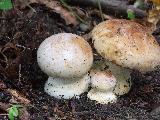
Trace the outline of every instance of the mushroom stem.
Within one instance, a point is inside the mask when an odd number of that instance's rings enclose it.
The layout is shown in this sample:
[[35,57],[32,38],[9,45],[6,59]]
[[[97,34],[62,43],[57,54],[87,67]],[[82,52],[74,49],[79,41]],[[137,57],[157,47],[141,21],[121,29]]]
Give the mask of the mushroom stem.
[[105,62],[105,66],[106,64],[109,68],[108,69],[112,72],[115,77],[117,81],[116,88],[115,86],[114,93],[117,95],[123,95],[129,92],[130,89],[132,84],[131,80],[131,76],[130,75],[132,71],[133,70],[131,70],[124,68],[121,67],[107,60]]
[[61,98],[68,99],[69,99],[75,96],[76,97],[77,97],[84,92],[86,92],[87,91],[90,79],[89,75],[88,74],[82,77],[83,78],[78,78],[75,80],[76,79],[71,79],[57,78],[49,77],[46,83],[45,82],[45,86],[44,88],[45,92],[49,94],[51,96],[53,96],[59,99]]
[[103,92],[95,89],[91,89],[88,93],[87,95],[89,99],[90,98],[92,100],[94,100],[98,102],[99,103],[104,104],[113,103],[117,101],[117,96],[112,92],[105,92],[107,91]]

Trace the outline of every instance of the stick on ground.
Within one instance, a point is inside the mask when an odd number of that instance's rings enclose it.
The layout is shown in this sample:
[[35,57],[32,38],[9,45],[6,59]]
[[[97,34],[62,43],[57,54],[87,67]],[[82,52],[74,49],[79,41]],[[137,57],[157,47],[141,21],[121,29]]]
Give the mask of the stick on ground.
[[[127,17],[127,10],[130,9],[134,11],[137,18],[143,18],[147,16],[147,13],[144,11],[140,9],[136,8],[132,5],[128,5],[128,2],[121,0],[99,0],[103,11],[104,12],[107,14],[111,14],[116,16],[119,17]],[[94,7],[98,8],[98,5],[96,0],[67,0],[68,3],[75,5],[83,5],[87,6]]]

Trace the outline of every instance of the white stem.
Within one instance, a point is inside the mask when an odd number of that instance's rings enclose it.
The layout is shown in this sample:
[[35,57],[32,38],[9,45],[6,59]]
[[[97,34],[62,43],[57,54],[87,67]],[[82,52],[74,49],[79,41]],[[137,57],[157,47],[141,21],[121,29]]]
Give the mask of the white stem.
[[74,97],[74,96],[76,97],[83,93],[87,91],[90,79],[90,78],[87,73],[87,75],[86,75],[81,78],[77,78],[76,80],[74,79],[67,79],[57,78],[49,77],[46,83],[44,88],[45,92],[49,94],[51,96],[53,96],[59,99],[64,98],[64,99],[68,99]]
[[91,89],[88,93],[87,95],[89,99],[94,100],[99,103],[104,104],[113,103],[117,101],[117,97],[112,91],[104,92],[99,91],[94,89]]

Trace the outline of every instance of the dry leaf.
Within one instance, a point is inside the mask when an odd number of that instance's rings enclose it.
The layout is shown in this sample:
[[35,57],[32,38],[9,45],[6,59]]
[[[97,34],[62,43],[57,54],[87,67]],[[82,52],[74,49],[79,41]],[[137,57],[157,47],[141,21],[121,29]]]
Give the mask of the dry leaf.
[[152,1],[154,4],[159,5],[160,5],[160,0],[149,0]]
[[55,0],[15,0],[15,7],[24,8],[29,5],[33,3],[37,3],[45,5],[52,10],[57,13],[60,14],[60,15],[65,21],[67,25],[71,24],[75,25],[74,26],[78,24],[78,21],[77,20],[69,11],[62,7],[62,6],[59,1]]
[[29,101],[28,99],[23,96],[25,95],[20,94],[17,90],[9,89],[7,91],[20,103],[25,104],[29,104],[30,103],[30,99]]
[[154,24],[156,27],[156,25],[160,20],[160,9],[152,9],[154,10],[150,10],[148,14],[148,22],[150,22]]

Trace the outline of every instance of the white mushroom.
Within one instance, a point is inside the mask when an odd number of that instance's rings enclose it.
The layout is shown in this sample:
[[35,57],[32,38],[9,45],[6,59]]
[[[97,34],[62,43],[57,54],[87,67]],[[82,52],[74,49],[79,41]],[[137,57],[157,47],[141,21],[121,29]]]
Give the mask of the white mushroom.
[[[50,88],[52,87],[47,84],[52,82],[52,85],[54,80],[55,84],[56,85],[65,86],[69,84],[70,85],[71,84],[75,85],[75,89],[76,88],[78,84],[76,83],[79,79],[80,81],[84,78],[82,77],[87,74],[91,67],[93,62],[93,55],[92,50],[89,44],[81,37],[77,35],[69,33],[60,33],[58,34],[52,35],[52,36],[44,40],[39,47],[37,53],[37,58],[38,64],[43,72],[44,72],[51,77],[55,78],[54,79],[50,78],[49,79],[46,84],[46,86],[48,85],[49,89],[45,89],[45,91],[49,94],[54,96],[58,98],[58,94],[59,87],[54,88]],[[81,93],[79,92],[72,92],[74,91],[73,86],[72,86],[71,90],[67,92],[68,88],[69,87],[64,87],[63,91],[66,91],[66,97],[64,93],[64,98],[69,98],[74,96],[71,95],[78,95]],[[82,83],[82,88],[86,88],[87,84],[86,82],[79,82]],[[52,93],[51,92],[57,88],[56,92],[57,94]],[[82,89],[84,90],[78,90],[82,92],[83,92],[87,89]],[[61,96],[62,95],[60,90],[59,92]],[[65,80],[63,82],[62,78],[63,79]]]
[[98,69],[102,70],[102,71],[107,69],[108,70],[112,72],[113,76],[115,76],[115,77],[117,81],[116,86],[113,92],[117,95],[122,95],[128,93],[130,89],[132,84],[131,79],[131,75],[130,77],[131,70],[124,68],[121,67],[107,60],[97,60],[99,61],[95,61],[93,65],[93,69]]
[[101,23],[94,28],[92,32],[92,38],[94,42],[94,46],[97,51],[100,55],[108,60],[113,62],[120,66],[132,69],[138,70],[143,73],[154,70],[159,64],[160,66],[160,47],[158,43],[155,39],[145,27],[135,22],[127,20],[121,19],[111,19],[113,20],[108,20]]
[[98,103],[105,104],[116,102],[117,98],[117,97],[113,92],[114,89],[116,85],[116,81],[117,82],[115,77],[113,76],[111,72],[107,71],[93,70],[92,70],[90,74],[91,78],[91,87],[92,87],[90,91],[88,92],[87,96],[92,100],[96,100]]

